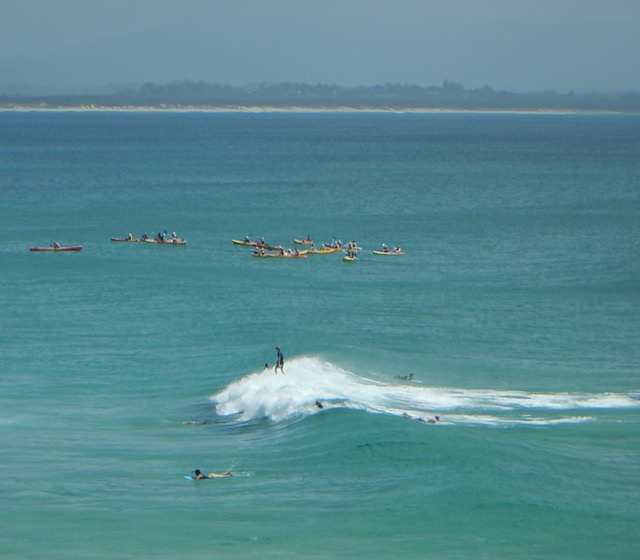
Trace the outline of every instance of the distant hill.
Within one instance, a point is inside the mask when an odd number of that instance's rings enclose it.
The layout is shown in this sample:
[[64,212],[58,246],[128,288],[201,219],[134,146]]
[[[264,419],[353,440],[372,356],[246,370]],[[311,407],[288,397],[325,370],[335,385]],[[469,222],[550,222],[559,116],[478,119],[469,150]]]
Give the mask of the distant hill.
[[262,106],[280,108],[292,107],[309,108],[363,108],[396,110],[409,109],[581,111],[640,112],[640,93],[570,93],[562,94],[551,91],[532,93],[516,93],[494,90],[488,86],[478,89],[466,89],[463,85],[446,81],[440,86],[423,87],[415,85],[393,84],[347,88],[336,85],[289,83],[264,83],[241,87],[201,82],[184,81],[170,84],[146,84],[126,87],[114,93],[63,95],[14,95],[0,89],[0,107],[24,106],[29,107],[65,108],[81,106],[108,107],[146,107],[167,109],[185,107],[237,108]]

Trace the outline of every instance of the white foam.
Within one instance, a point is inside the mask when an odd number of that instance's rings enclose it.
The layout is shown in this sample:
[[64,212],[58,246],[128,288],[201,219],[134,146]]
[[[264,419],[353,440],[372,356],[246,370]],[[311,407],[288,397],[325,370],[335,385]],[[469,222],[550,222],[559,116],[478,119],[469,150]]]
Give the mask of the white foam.
[[468,424],[494,426],[501,426],[505,427],[526,425],[531,426],[546,426],[564,424],[570,424],[590,422],[595,418],[588,416],[566,416],[549,418],[525,416],[517,417],[501,417],[483,414],[467,415],[453,414],[455,415],[448,415],[445,420],[441,420],[441,424]]
[[442,422],[505,424],[547,424],[588,420],[589,416],[572,416],[553,418],[530,415],[532,409],[542,413],[595,409],[627,408],[640,406],[638,395],[611,393],[531,393],[520,391],[507,391],[429,387],[399,382],[390,376],[388,381],[362,377],[314,357],[302,357],[287,361],[284,375],[274,373],[272,369],[252,373],[232,383],[211,398],[216,404],[217,414],[224,416],[237,416],[236,420],[243,421],[264,418],[277,422],[319,412],[316,401],[320,401],[325,409],[342,407],[398,416],[407,413],[415,417],[446,415]]
[[257,418],[268,418],[277,421],[312,412],[317,399],[330,407],[348,401],[352,407],[356,408],[358,402],[375,401],[375,396],[370,390],[367,382],[329,364],[313,358],[298,358],[287,362],[284,375],[276,373],[271,369],[253,373],[231,384],[221,392],[210,398],[217,403],[216,410],[219,415],[239,415],[239,420],[249,420]]

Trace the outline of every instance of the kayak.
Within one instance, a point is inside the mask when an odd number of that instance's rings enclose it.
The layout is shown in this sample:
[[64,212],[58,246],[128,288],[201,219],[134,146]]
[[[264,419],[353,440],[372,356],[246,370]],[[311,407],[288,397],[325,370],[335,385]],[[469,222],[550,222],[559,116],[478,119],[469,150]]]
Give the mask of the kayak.
[[278,245],[272,245],[264,243],[251,241],[231,239],[233,244],[246,246],[262,248],[270,250],[278,250],[282,247]]
[[376,255],[382,255],[386,256],[391,255],[402,255],[406,254],[402,251],[389,251],[373,250],[372,253]]
[[113,242],[139,242],[140,240],[136,238],[120,238],[112,237],[111,240]]
[[177,238],[175,239],[161,240],[157,238],[150,238],[142,240],[147,243],[166,245],[171,245],[186,246],[188,241],[181,239]]
[[61,252],[82,251],[82,245],[78,245],[76,246],[70,246],[50,247],[52,246],[46,247],[31,247],[29,251],[36,252]]
[[357,260],[357,258],[356,256],[352,256],[346,255],[344,256],[343,257],[343,261],[348,262],[353,262]]
[[320,249],[309,249],[306,254],[330,254],[340,252],[343,250],[340,248],[322,248]]
[[294,242],[295,244],[306,245],[311,245],[313,244],[313,240],[307,239],[301,240],[303,239],[295,239],[294,237]]
[[240,240],[232,239],[232,243],[234,244],[248,246],[254,246],[254,247],[258,245],[258,242],[254,242],[245,240]]
[[263,258],[306,258],[306,254],[298,253],[300,254],[290,254],[286,253],[282,254],[275,253],[271,253],[263,252],[265,253],[257,252],[252,253],[254,257]]

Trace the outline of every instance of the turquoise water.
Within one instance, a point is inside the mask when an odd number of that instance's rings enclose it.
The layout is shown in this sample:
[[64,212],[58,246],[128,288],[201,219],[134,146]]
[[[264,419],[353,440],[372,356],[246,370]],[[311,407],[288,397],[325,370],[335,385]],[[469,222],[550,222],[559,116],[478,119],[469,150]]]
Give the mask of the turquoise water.
[[[439,558],[637,558],[640,531],[640,117],[591,115],[74,113],[6,113],[0,113],[1,322],[0,357],[1,511],[0,556],[8,558]],[[230,241],[246,235],[293,247],[293,239],[311,235],[318,243],[354,239],[364,248],[357,263],[344,263],[339,255],[314,255],[304,259],[258,259]],[[189,240],[187,247],[110,243],[111,236],[154,234],[167,229]],[[232,467],[234,478],[194,482],[183,480],[192,470],[219,471]],[[81,253],[30,253],[30,246],[83,244]],[[384,243],[402,245],[405,256],[377,257],[370,252]],[[274,363],[276,344],[285,352],[285,376],[262,367]],[[438,425],[410,420],[414,418],[441,417]]]

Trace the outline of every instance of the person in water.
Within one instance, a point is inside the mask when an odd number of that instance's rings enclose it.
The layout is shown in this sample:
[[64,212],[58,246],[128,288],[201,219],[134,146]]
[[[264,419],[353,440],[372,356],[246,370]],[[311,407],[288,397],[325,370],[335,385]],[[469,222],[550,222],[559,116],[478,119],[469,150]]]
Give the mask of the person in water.
[[208,479],[213,478],[218,478],[229,477],[233,476],[233,471],[226,471],[222,473],[213,473],[206,474],[202,473],[198,468],[193,471],[193,478],[196,480]]
[[274,368],[274,372],[277,373],[278,369],[280,369],[281,373],[284,374],[284,368],[283,370],[284,362],[284,357],[279,347],[275,347],[276,355],[276,363]]
[[408,419],[431,424],[435,424],[440,422],[440,417],[438,416],[434,416],[433,418],[429,418],[413,416],[407,413],[403,413],[403,417]]

